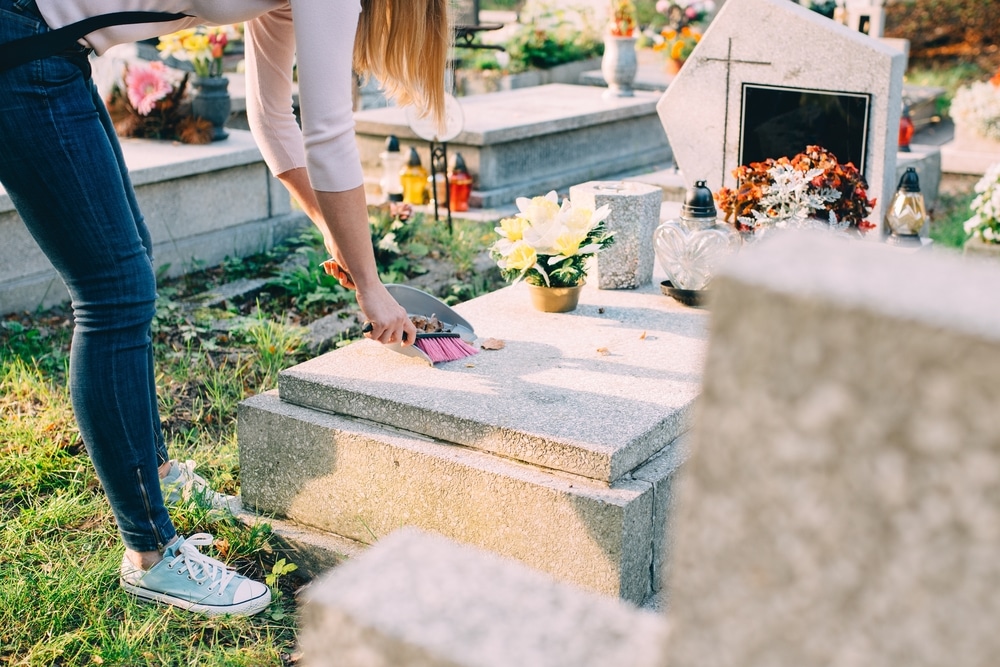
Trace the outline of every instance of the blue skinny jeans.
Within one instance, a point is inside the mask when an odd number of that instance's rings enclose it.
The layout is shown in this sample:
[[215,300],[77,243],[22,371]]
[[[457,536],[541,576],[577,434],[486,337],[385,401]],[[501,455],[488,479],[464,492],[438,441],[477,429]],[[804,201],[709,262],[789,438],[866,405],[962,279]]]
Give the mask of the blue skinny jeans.
[[[83,440],[109,501],[125,545],[138,552],[162,549],[176,534],[162,500],[157,467],[168,460],[158,412],[150,328],[155,309],[156,287],[151,255],[152,243],[137,202],[110,117],[90,77],[86,51],[80,48],[0,72],[0,180],[28,229],[64,281],[71,296],[75,324],[70,357],[69,385],[74,411]],[[0,43],[49,30],[31,0],[0,0]]]

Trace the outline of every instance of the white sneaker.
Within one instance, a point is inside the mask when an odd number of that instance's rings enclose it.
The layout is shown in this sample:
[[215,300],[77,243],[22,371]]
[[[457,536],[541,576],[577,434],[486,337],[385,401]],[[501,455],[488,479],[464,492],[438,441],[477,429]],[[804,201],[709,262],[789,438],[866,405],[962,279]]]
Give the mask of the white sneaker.
[[197,547],[212,545],[213,539],[210,534],[200,533],[185,539],[179,538],[165,549],[163,560],[148,570],[137,568],[127,556],[123,557],[120,572],[120,583],[126,591],[143,599],[172,605],[190,611],[210,616],[223,614],[242,615],[253,615],[265,609],[271,601],[271,591],[267,586],[241,575],[218,560],[200,553]]
[[216,492],[211,488],[206,479],[194,472],[196,465],[195,461],[189,460],[182,463],[176,460],[170,460],[171,467],[166,477],[160,479],[161,490],[165,504],[170,505],[189,501],[192,497],[202,501],[213,508],[220,509],[228,508],[233,512],[238,511],[240,502],[238,497]]

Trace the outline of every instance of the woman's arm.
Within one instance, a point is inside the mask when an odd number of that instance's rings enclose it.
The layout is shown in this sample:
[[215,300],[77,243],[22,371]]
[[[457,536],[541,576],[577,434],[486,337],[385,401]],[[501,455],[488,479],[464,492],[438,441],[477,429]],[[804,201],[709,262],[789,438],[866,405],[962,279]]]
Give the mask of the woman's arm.
[[314,190],[309,183],[305,168],[298,168],[278,175],[279,179],[300,202],[303,208],[323,234],[326,247],[346,272],[346,276],[334,274],[343,284],[353,286],[357,291],[358,302],[366,318],[374,327],[369,337],[384,343],[401,342],[405,338],[406,344],[411,344],[415,339],[416,330],[406,313],[389,294],[378,276],[370,234],[366,200],[363,186],[343,192],[326,192]]
[[[416,331],[405,312],[388,293],[378,276],[371,240],[360,162],[353,131],[351,54],[359,4],[350,2],[323,0],[295,0],[294,9],[286,6],[247,23],[247,116],[268,166],[288,189],[321,232],[327,248],[349,275],[345,279],[356,287],[359,306],[374,329],[367,336],[381,342],[414,342]],[[299,95],[304,130],[300,132],[292,110],[292,64],[298,61]]]
[[295,168],[276,176],[290,192],[310,219],[321,232],[324,240],[324,244],[333,259],[324,262],[324,270],[339,281],[341,285],[350,289],[356,289],[356,285],[348,271],[344,268],[345,263],[334,240],[332,231],[326,223],[319,202],[316,191],[312,189],[307,172],[304,168]]

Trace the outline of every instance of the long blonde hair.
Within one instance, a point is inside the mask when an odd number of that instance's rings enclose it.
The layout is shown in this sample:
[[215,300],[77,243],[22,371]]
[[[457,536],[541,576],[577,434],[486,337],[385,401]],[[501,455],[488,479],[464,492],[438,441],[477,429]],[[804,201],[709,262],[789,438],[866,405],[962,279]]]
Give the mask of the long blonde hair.
[[354,45],[353,64],[356,73],[376,78],[389,95],[402,105],[413,104],[443,125],[445,97],[445,74],[452,34],[448,13],[448,0],[362,0],[362,9]]

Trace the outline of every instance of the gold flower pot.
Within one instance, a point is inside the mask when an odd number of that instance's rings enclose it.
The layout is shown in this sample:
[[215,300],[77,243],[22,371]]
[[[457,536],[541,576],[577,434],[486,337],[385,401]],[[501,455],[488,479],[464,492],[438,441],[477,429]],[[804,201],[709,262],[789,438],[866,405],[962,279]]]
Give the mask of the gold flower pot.
[[528,285],[533,307],[543,312],[568,312],[574,310],[578,304],[580,292],[584,284],[582,281],[579,285],[568,287],[551,287]]

